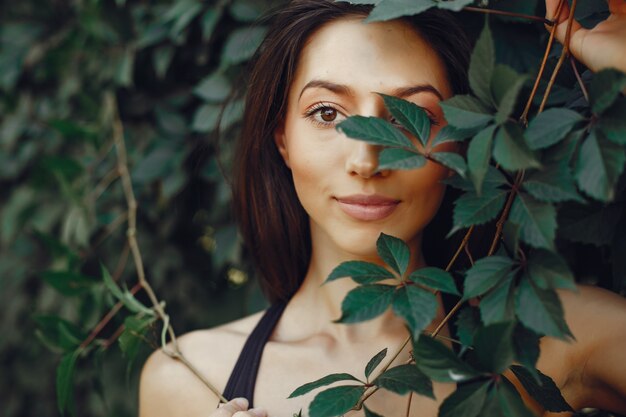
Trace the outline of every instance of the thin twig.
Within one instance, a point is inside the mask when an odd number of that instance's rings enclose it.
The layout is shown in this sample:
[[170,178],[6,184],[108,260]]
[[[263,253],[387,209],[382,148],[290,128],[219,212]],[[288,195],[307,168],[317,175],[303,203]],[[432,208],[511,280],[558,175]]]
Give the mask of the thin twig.
[[181,362],[223,402],[228,401],[215,386],[209,382],[205,376],[183,355],[179,348],[174,330],[169,321],[169,317],[164,310],[164,305],[158,299],[146,278],[143,261],[137,239],[137,205],[128,168],[127,155],[125,144],[123,127],[114,95],[110,93],[107,97],[113,110],[113,137],[116,149],[118,170],[120,175],[128,210],[128,222],[127,235],[128,243],[135,265],[139,284],[147,294],[158,317],[163,322],[164,330],[169,337],[172,348],[168,348],[163,340],[161,348],[163,353]]
[[[520,122],[527,126],[528,122],[528,114],[530,110],[533,100],[536,94],[546,66],[547,62],[555,37],[558,25],[553,23],[550,33],[550,36],[544,54],[541,65],[532,90],[530,95],[528,99],[524,110],[520,118]],[[555,15],[557,19],[560,14],[563,5],[566,0],[561,0],[558,5],[556,11]]]
[[577,4],[577,0],[572,0],[568,18],[567,25],[566,33],[563,45],[563,49],[558,61],[553,71],[552,75],[544,93],[544,95],[538,111],[538,114],[542,112],[545,106],[551,90],[555,82],[556,78],[565,59],[569,53],[569,46],[570,42],[571,30],[574,18],[574,14]]
[[580,87],[584,97],[587,102],[589,102],[589,95],[586,87],[578,70],[575,59],[571,54],[570,56],[570,62],[578,83]]
[[479,13],[500,15],[519,18],[535,21],[543,23],[547,25],[551,25],[554,23],[548,19],[538,16],[524,14],[493,9],[489,9],[477,7],[472,7],[468,6],[463,8],[463,11],[477,12]]
[[98,247],[122,225],[123,225],[127,218],[128,214],[127,212],[124,212],[119,215],[110,223],[106,227],[104,231],[94,243],[91,249],[94,249]]
[[95,187],[91,194],[88,195],[88,198],[92,201],[97,200],[108,187],[112,183],[120,176],[118,169],[113,169],[107,173],[100,181]]
[[407,405],[406,413],[406,417],[409,417],[410,413],[411,406],[413,393],[414,392],[410,391]]
[[511,190],[508,197],[506,202],[505,207],[501,215],[496,224],[496,231],[489,250],[487,256],[491,256],[495,251],[500,240],[504,225],[506,221],[515,197],[517,194],[519,186],[521,183],[524,175],[524,171],[522,169],[517,175],[514,185]]

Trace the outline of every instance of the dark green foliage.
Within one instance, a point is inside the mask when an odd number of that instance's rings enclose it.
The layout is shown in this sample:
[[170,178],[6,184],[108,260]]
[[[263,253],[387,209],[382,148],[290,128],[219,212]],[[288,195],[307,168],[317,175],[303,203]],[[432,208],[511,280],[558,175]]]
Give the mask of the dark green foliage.
[[370,360],[366,366],[365,371],[365,375],[368,379],[372,372],[380,363],[385,357],[386,357],[388,348],[385,348],[377,354]]
[[411,391],[430,398],[434,398],[431,380],[412,364],[407,364],[394,367],[389,369],[380,375],[373,383],[384,389],[400,394],[405,394]]
[[319,388],[323,386],[329,385],[339,381],[360,381],[353,376],[349,374],[343,373],[338,373],[336,374],[331,374],[310,383],[303,385],[291,393],[288,398],[292,398],[303,395],[315,389]]
[[558,388],[552,380],[538,371],[540,379],[539,383],[535,380],[531,372],[522,366],[514,365],[510,368],[522,384],[527,392],[547,411],[556,412],[562,412],[573,411],[572,409],[563,398]]
[[331,388],[318,394],[311,403],[309,407],[309,417],[330,417],[341,416],[353,407],[361,397],[365,390],[365,386],[359,386],[350,385]]

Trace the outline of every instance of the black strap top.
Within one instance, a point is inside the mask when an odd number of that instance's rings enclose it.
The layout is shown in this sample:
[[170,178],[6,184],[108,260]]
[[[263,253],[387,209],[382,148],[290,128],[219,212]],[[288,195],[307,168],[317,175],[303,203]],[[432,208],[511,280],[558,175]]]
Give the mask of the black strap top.
[[[288,301],[279,301],[269,307],[247,339],[228,381],[223,393],[224,397],[229,400],[235,398],[242,397],[248,399],[249,403],[249,408],[253,408],[253,400],[256,381],[263,350],[273,331],[286,307]],[[443,296],[445,310],[449,312],[450,301],[449,297]],[[448,323],[453,326],[452,322]]]
[[247,339],[228,381],[223,394],[225,398],[229,400],[234,398],[243,397],[249,400],[249,408],[253,408],[253,396],[259,367],[264,347],[270,337],[284,310],[287,304],[287,301],[280,301],[270,306],[258,323]]

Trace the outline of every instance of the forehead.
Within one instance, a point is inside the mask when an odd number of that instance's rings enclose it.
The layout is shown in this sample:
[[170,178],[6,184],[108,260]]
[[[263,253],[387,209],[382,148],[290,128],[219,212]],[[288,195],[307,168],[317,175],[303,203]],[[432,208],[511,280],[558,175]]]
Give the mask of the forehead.
[[292,88],[292,93],[298,92],[309,80],[322,79],[349,86],[358,91],[377,92],[385,92],[400,87],[427,83],[432,85],[446,97],[452,96],[443,63],[436,53],[408,23],[399,21],[364,23],[362,18],[343,18],[326,24],[312,35],[301,52]]

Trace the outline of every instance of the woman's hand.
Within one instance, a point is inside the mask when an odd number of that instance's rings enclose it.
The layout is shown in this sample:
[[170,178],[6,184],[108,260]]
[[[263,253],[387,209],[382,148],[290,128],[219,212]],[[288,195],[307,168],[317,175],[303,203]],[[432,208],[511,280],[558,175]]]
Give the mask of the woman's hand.
[[[574,19],[570,37],[570,51],[575,58],[595,72],[607,68],[615,68],[626,73],[626,0],[608,0],[610,16],[591,29],[585,29]],[[565,0],[558,18],[554,17],[560,0],[546,0],[546,17],[558,23],[556,37],[563,44],[565,40],[569,9],[567,0]]]
[[267,413],[264,409],[258,408],[248,409],[248,400],[244,398],[236,398],[226,403],[221,405],[208,417],[267,417]]

